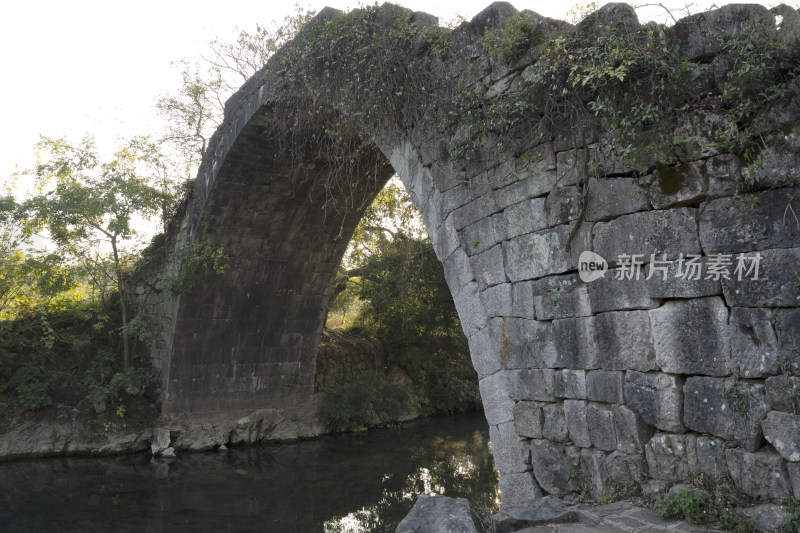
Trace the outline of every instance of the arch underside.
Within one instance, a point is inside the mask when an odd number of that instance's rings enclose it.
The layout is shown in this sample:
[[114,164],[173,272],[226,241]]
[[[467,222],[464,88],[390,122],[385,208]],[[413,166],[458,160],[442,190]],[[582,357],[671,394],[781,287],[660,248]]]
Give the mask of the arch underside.
[[162,409],[166,413],[191,413],[204,416],[214,413],[233,414],[266,407],[278,409],[295,406],[313,392],[315,358],[332,285],[340,262],[356,226],[366,208],[394,172],[377,148],[362,150],[348,170],[332,169],[326,159],[313,152],[300,159],[266,137],[262,123],[270,119],[266,106],[251,119],[237,137],[216,176],[193,239],[222,247],[229,259],[230,270],[205,282],[201,289],[182,297],[173,321],[172,348]]

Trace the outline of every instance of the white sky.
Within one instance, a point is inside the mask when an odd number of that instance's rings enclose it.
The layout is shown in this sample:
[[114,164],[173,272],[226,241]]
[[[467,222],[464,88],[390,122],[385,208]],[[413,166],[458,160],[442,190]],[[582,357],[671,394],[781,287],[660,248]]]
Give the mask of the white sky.
[[[177,71],[169,63],[185,58],[193,60],[205,51],[208,42],[216,37],[227,39],[234,37],[234,28],[253,29],[257,22],[264,25],[274,20],[280,21],[296,9],[293,1],[276,2],[267,0],[140,0],[136,2],[115,2],[107,0],[27,0],[6,3],[0,10],[0,58],[3,75],[0,85],[0,114],[3,126],[0,130],[0,185],[16,168],[27,168],[33,163],[33,147],[40,133],[52,137],[65,136],[76,141],[88,133],[96,138],[101,149],[111,147],[117,138],[153,132],[156,124],[154,105],[157,98],[177,87]],[[403,0],[396,3],[439,16],[441,21],[452,20],[457,13],[469,19],[490,4],[490,0]],[[530,9],[544,15],[565,19],[570,8],[580,2],[568,1],[514,0],[516,9]],[[327,5],[345,10],[358,6],[357,0],[316,0],[300,4],[318,10]],[[713,2],[699,1],[690,8],[695,12],[708,8]],[[667,0],[665,5],[682,8],[687,3]],[[659,8],[651,15],[660,21],[665,17]],[[642,11],[638,11],[641,20],[649,18]],[[764,6],[781,3],[763,1]]]

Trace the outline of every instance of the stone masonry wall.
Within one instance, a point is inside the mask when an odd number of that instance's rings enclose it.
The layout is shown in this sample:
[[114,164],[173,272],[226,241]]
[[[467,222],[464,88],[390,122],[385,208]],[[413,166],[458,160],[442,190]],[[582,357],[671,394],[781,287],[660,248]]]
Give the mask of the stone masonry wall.
[[[406,131],[365,127],[415,200],[445,272],[469,344],[489,426],[504,505],[514,505],[546,493],[560,495],[586,490],[596,498],[609,491],[651,489],[694,478],[731,482],[740,493],[777,500],[800,495],[800,243],[800,78],[794,78],[780,105],[768,109],[759,156],[746,158],[716,144],[714,132],[737,126],[707,102],[720,97],[718,86],[735,65],[714,59],[723,53],[722,37],[755,28],[774,42],[797,48],[800,37],[800,14],[780,7],[781,25],[770,11],[758,6],[728,6],[680,21],[665,34],[688,64],[686,87],[697,97],[642,135],[642,143],[665,137],[691,138],[698,145],[675,161],[649,161],[643,173],[608,145],[608,123],[566,123],[513,152],[480,145],[466,160],[452,157],[461,140],[475,132],[467,117],[457,117],[453,135],[421,123]],[[309,396],[315,349],[334,271],[345,247],[335,240],[339,222],[323,216],[300,231],[296,228],[320,209],[304,205],[308,194],[289,187],[276,151],[258,144],[274,96],[259,72],[229,103],[225,120],[201,172],[196,203],[187,216],[185,231],[240,246],[233,269],[187,312],[185,300],[163,304],[174,318],[157,350],[171,409],[192,413],[219,406],[219,410],[301,405]],[[410,59],[487,102],[517,90],[550,37],[573,31],[569,24],[542,18],[531,31],[529,49],[512,62],[486,50],[485,34],[503,27],[518,12],[507,3],[495,3],[453,32],[447,57],[433,57],[430,50]],[[578,26],[642,28],[628,5],[610,3]],[[404,15],[416,32],[436,26],[434,17],[409,11]],[[608,269],[603,277],[585,282],[589,260]],[[280,388],[292,375],[302,376],[303,387],[288,394]],[[315,23],[340,16],[326,8]],[[257,203],[278,191],[277,205]],[[363,185],[363,198],[370,198],[378,187]],[[237,377],[237,361],[246,361],[247,373]],[[356,212],[347,219],[347,236],[358,219]],[[452,92],[431,94],[445,105]]]

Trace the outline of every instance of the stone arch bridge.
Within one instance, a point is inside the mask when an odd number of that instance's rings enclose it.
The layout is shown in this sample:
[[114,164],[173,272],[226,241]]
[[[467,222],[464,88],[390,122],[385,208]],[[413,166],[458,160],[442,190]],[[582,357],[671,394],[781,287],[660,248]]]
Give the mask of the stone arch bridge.
[[[683,19],[670,28],[640,24],[628,6],[610,3],[575,27],[497,2],[453,31],[438,28],[436,18],[389,5],[346,16],[327,7],[227,102],[224,122],[211,142],[173,246],[204,239],[224,248],[232,268],[200,289],[175,299],[162,292],[152,310],[161,320],[152,357],[161,374],[164,414],[201,423],[267,410],[287,414],[303,408],[312,399],[315,357],[336,270],[361,213],[396,171],[419,208],[455,301],[478,376],[505,504],[586,489],[596,497],[610,489],[662,487],[700,473],[710,479],[731,479],[740,492],[776,499],[800,494],[800,417],[797,403],[800,363],[800,198],[796,185],[800,172],[800,93],[796,67],[800,16],[794,9],[731,6]],[[602,88],[655,91],[673,75],[642,65],[656,44],[674,55],[681,90],[653,104],[662,111],[644,117],[645,100],[601,100]],[[735,44],[756,35],[765,52],[776,49],[774,68],[748,80]],[[396,35],[397,47],[348,47],[345,31],[352,22],[354,38]],[[753,87],[772,96],[755,101],[744,118],[725,99],[745,99]],[[352,66],[366,57],[375,68],[354,86]],[[591,260],[606,276],[586,282]],[[228,428],[220,440],[248,440]],[[619,116],[642,118],[627,131]],[[735,137],[745,129],[759,144]],[[628,46],[639,46],[636,56],[618,52]],[[342,126],[334,140],[330,125]],[[335,60],[337,46],[348,52]]]

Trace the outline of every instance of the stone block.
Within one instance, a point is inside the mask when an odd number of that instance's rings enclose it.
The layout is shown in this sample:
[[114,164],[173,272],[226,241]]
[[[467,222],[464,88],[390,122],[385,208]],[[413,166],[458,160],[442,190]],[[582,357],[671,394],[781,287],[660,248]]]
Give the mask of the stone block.
[[518,435],[530,438],[542,438],[543,416],[541,407],[537,402],[525,401],[520,401],[514,405],[513,413],[515,428]]
[[487,318],[498,317],[504,317],[511,316],[512,306],[512,286],[509,282],[488,287],[480,293],[480,295]]
[[562,442],[566,441],[568,434],[568,429],[566,423],[564,410],[562,404],[558,403],[548,403],[542,405],[543,420],[542,437],[551,441]]
[[737,183],[741,178],[741,163],[738,157],[732,154],[721,154],[705,160],[705,172],[708,177],[708,189],[707,196],[711,199],[735,195],[737,192]]
[[[787,265],[795,265],[800,264],[800,248],[764,250],[745,254],[744,258],[754,258],[745,260],[746,268],[742,272],[742,280],[732,274],[730,280],[721,279],[723,293],[729,306],[756,307],[800,307],[800,290],[797,283],[798,276],[796,268],[787,268]],[[748,269],[757,262],[759,268],[758,279]],[[757,256],[761,256],[761,260],[755,261]],[[738,259],[734,258],[734,269]]]
[[730,374],[730,339],[728,325],[728,311],[723,301],[718,297],[667,302],[660,308],[649,311],[657,363],[664,372],[682,374],[695,374],[717,376],[724,376]]
[[575,273],[561,276],[551,276],[533,281],[532,284],[533,298],[538,320],[548,320],[584,316],[591,316],[592,312],[588,294],[588,285],[581,281]]
[[617,447],[617,443],[613,405],[593,402],[589,402],[586,409],[586,416],[591,444],[596,448],[606,451],[614,451]]
[[[797,176],[800,176],[800,139],[798,139],[797,130],[795,125],[795,133],[776,138],[765,148],[760,152],[757,160],[741,170],[743,178],[747,183],[754,183],[760,188],[770,187],[771,188],[780,187],[796,183]],[[795,20],[797,20],[797,15],[793,13]]]
[[524,281],[512,284],[512,305],[511,316],[523,318],[532,320],[536,318],[536,314],[534,302],[533,289],[533,281]]
[[541,489],[533,476],[533,471],[518,473],[509,473],[501,476],[499,482],[499,487],[502,497],[502,505],[505,509],[506,506],[514,507],[528,503],[532,500],[537,500],[543,496]]
[[587,402],[578,400],[565,400],[563,405],[567,428],[569,436],[575,446],[583,449],[592,445],[587,418]]
[[453,219],[456,230],[460,230],[471,224],[489,216],[498,211],[495,199],[493,193],[487,193],[480,197],[469,202],[453,211]]
[[696,450],[698,465],[698,473],[703,474],[706,480],[717,481],[723,480],[727,474],[727,466],[725,456],[726,445],[724,440],[712,437],[704,436],[697,437]]
[[731,309],[729,323],[732,368],[736,370],[739,377],[744,378],[755,378],[777,374],[779,370],[778,357],[778,342],[772,325],[770,312],[764,309],[755,309],[735,307]]
[[732,448],[725,451],[726,461],[728,472],[733,481],[737,491],[755,497],[762,497],[782,501],[793,492],[786,464],[782,457],[772,449],[764,448],[754,453],[746,451],[740,448]]
[[696,257],[688,257],[684,255],[670,257],[661,255],[645,258],[648,262],[646,266],[642,267],[645,287],[648,297],[652,299],[700,298],[722,294],[721,282],[713,277],[707,279],[709,258],[704,256]]
[[444,261],[443,266],[445,278],[451,293],[454,297],[462,291],[468,284],[474,280],[474,277],[468,256],[459,247]]
[[581,212],[583,200],[576,186],[552,190],[547,197],[545,203],[546,221],[548,226],[557,226],[569,223],[577,219]]
[[474,277],[481,289],[498,284],[505,283],[507,280],[502,249],[502,245],[497,245],[488,250],[469,258],[470,263]]
[[478,284],[475,282],[471,282],[453,297],[454,302],[461,324],[464,334],[468,337],[478,330],[485,326],[487,318],[480,297]]
[[669,432],[685,432],[682,419],[683,405],[683,391],[684,377],[658,373],[643,373],[629,370],[626,374],[625,391],[625,400],[628,407],[641,416],[647,424]]
[[779,363],[783,362],[784,365],[789,365],[791,371],[795,376],[800,375],[800,309],[779,309],[776,313],[778,345],[779,353]]
[[697,461],[696,446],[697,436],[690,434],[676,435],[676,434],[656,433],[645,446],[645,454],[648,465],[649,475],[656,479],[675,482],[682,482],[690,478],[697,470]]
[[505,422],[513,421],[513,408],[514,402],[509,398],[507,381],[507,377],[505,371],[501,371],[479,380],[479,388],[486,418],[490,426],[501,424]]
[[763,443],[763,436],[761,428],[761,421],[769,410],[764,383],[737,381],[731,378],[689,377],[684,388],[684,421],[687,427],[698,432],[711,434],[730,441],[735,440],[749,451],[756,451]]
[[541,488],[548,493],[554,495],[565,495],[578,490],[578,481],[573,473],[578,471],[580,466],[579,460],[568,458],[563,445],[546,440],[532,439],[531,444],[531,453],[532,465],[535,478]]
[[496,205],[499,209],[504,209],[512,205],[537,197],[541,197],[547,194],[552,190],[556,183],[556,177],[555,172],[545,171],[534,172],[516,171],[520,179],[506,186],[495,191]]
[[558,398],[581,399],[586,399],[586,373],[584,370],[572,369],[563,369],[554,373],[554,379],[553,394]]
[[795,462],[800,462],[800,415],[791,414],[778,411],[770,411],[761,423],[764,436],[768,442],[773,445],[779,454],[788,461]]
[[550,369],[535,369],[507,370],[510,393],[511,398],[518,401],[529,401],[529,400],[550,402],[555,401],[554,393],[554,371]]
[[497,468],[501,475],[509,473],[521,473],[531,470],[530,448],[527,439],[520,437],[516,431],[514,421],[510,421],[494,426],[490,426],[490,439],[492,443],[492,449],[494,461]]
[[599,366],[606,370],[627,370],[648,371],[657,369],[653,335],[651,331],[651,323],[647,311],[621,311],[598,314],[594,319],[594,326],[597,342]]
[[503,240],[501,233],[505,230],[503,221],[494,217],[486,217],[475,222],[467,226],[458,232],[460,241],[462,248],[469,256],[473,256],[495,246]]
[[709,200],[700,211],[699,218],[700,241],[706,254],[723,253],[723,254],[748,253],[759,250],[796,247],[800,241],[800,228],[790,220],[788,222],[784,216],[788,206],[792,206],[796,212],[800,214],[800,189],[782,189],[760,193],[753,198],[746,195]]
[[457,232],[453,224],[452,215],[448,215],[445,219],[440,227],[436,231],[435,235],[431,235],[431,240],[436,254],[439,261],[443,263],[459,248],[460,244]]
[[593,250],[611,263],[617,263],[621,255],[640,255],[645,258],[649,258],[651,254],[665,254],[669,257],[678,257],[680,253],[688,254],[702,252],[697,235],[696,208],[680,208],[662,211],[641,212],[621,216],[609,222],[599,222],[594,225],[593,234]]
[[617,371],[593,370],[586,373],[586,396],[588,400],[618,404],[624,403],[624,387],[625,379],[624,372]]
[[600,498],[605,493],[611,492],[612,488],[612,482],[606,467],[606,452],[592,448],[583,448],[581,451],[581,463],[582,467],[581,471],[590,493],[591,497],[596,500]]
[[573,268],[571,258],[566,248],[567,242],[571,229],[567,224],[543,231],[520,236],[507,241],[502,244],[507,276],[513,282],[539,278],[549,275],[563,273]]
[[500,235],[504,240],[508,240],[518,236],[548,228],[548,224],[546,215],[544,198],[527,199],[506,208],[503,213],[504,221]]
[[605,277],[594,281],[586,285],[589,298],[590,308],[594,314],[611,311],[624,310],[649,309],[657,307],[662,303],[653,298],[649,292],[649,286],[643,275],[641,279],[629,279],[620,273],[620,268],[608,270]]
[[562,187],[569,185],[574,185],[581,182],[589,175],[593,172],[590,163],[592,160],[592,150],[588,147],[561,151],[556,152],[556,160],[558,185]]
[[415,533],[421,531],[426,531],[430,533],[445,533],[455,531],[466,533],[478,533],[482,529],[479,525],[480,519],[466,498],[451,498],[446,496],[421,494],[409,513],[405,516],[397,527],[396,533]]
[[552,326],[550,322],[512,318],[508,319],[495,318],[491,320],[491,329],[495,338],[499,344],[505,368],[514,369],[537,368],[554,368],[556,360],[556,355],[552,333]]
[[794,376],[779,375],[767,378],[765,382],[765,388],[768,402],[774,410],[795,414],[800,414],[800,377]]
[[703,161],[686,163],[673,166],[659,165],[653,175],[649,188],[649,196],[654,209],[663,209],[678,206],[695,204],[704,199],[707,189],[707,178],[703,171]]
[[800,463],[787,463],[787,468],[793,492],[793,496],[796,500],[800,501]]
[[552,325],[553,341],[557,357],[556,366],[567,368],[596,369],[599,365],[599,356],[597,338],[595,332],[594,316],[553,320]]
[[463,183],[450,188],[442,193],[441,199],[443,212],[451,214],[456,209],[465,205],[470,201],[467,186]]
[[485,327],[477,331],[467,337],[472,364],[478,375],[479,379],[489,376],[496,373],[502,369],[502,363],[500,359],[499,347],[492,337],[489,327]]
[[643,419],[634,411],[624,405],[618,405],[614,407],[614,419],[616,428],[617,444],[617,450],[629,454],[643,455],[644,446],[651,438],[655,432],[655,428],[645,423]]
[[639,186],[634,178],[607,178],[601,179],[591,178],[588,183],[588,203],[586,213],[586,220],[593,221],[606,221],[617,216],[647,210],[650,206],[645,189]]

